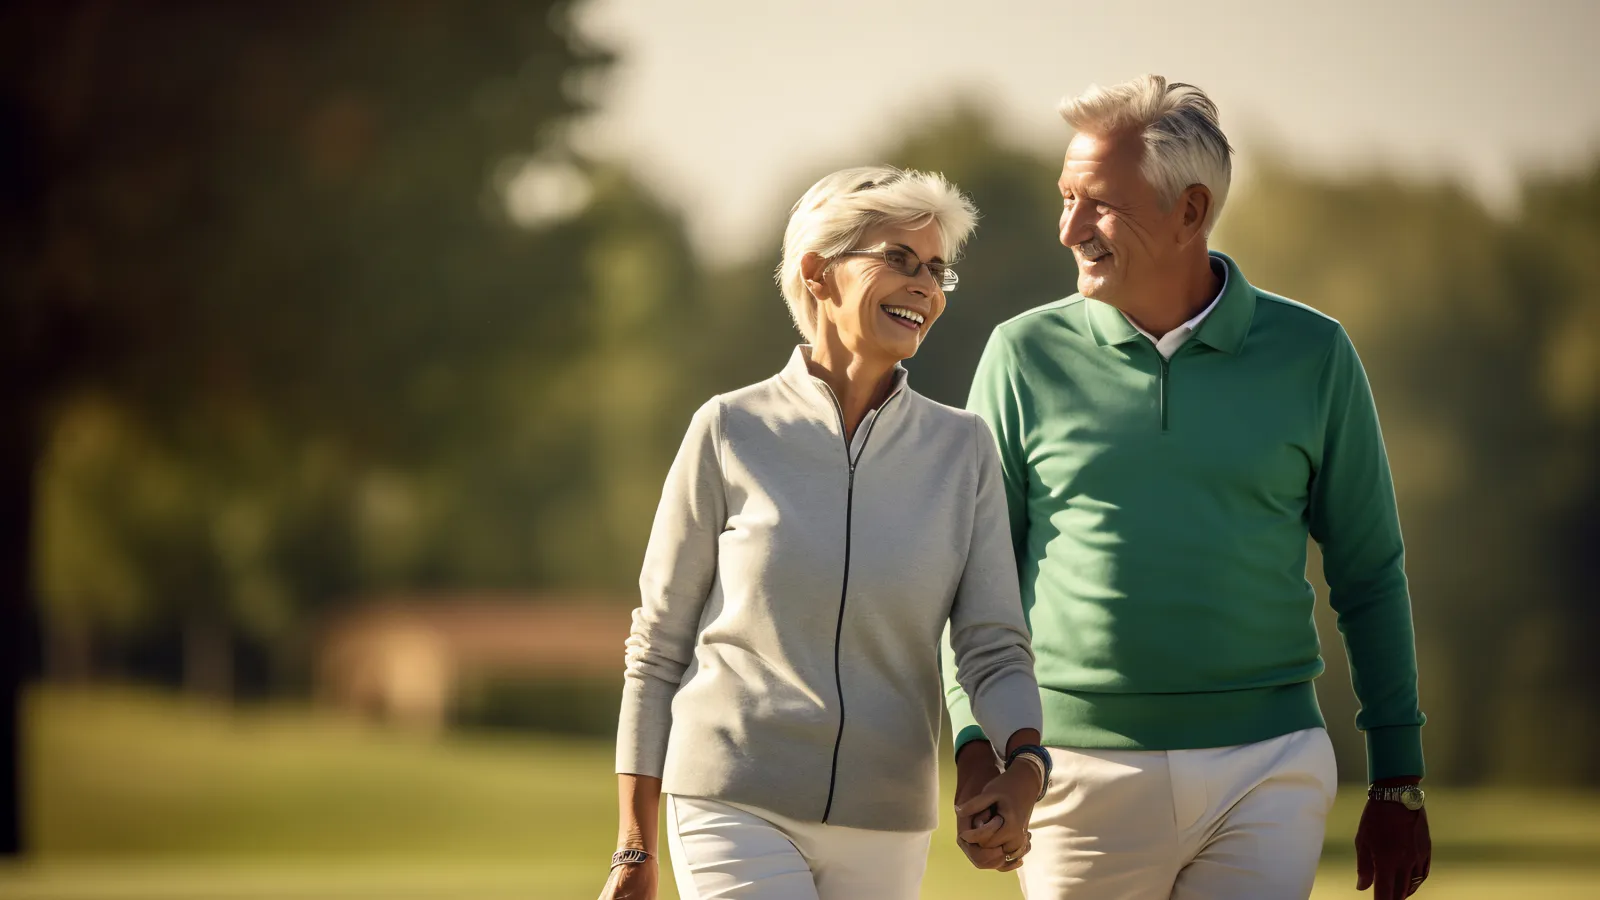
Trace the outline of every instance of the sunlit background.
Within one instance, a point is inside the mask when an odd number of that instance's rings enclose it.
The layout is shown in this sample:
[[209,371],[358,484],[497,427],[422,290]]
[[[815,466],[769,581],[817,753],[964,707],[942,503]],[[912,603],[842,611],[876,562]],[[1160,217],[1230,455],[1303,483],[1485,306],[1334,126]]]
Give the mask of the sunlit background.
[[[958,405],[993,324],[1073,291],[1072,258],[1055,243],[1062,95],[1152,71],[1211,91],[1237,148],[1239,179],[1212,244],[1235,257],[1253,282],[1337,316],[1352,334],[1373,380],[1400,495],[1418,635],[1436,865],[1423,897],[1600,897],[1600,98],[1600,2],[1106,2],[1096,3],[369,0],[307,4],[30,0],[0,10],[0,663],[14,719],[20,799],[0,827],[0,898],[588,898],[600,890],[615,832],[612,744],[628,608],[659,485],[691,411],[709,395],[771,375],[796,340],[771,277],[789,204],[825,171],[879,160],[945,172],[973,197],[983,216],[942,323],[909,368],[919,391]],[[1356,897],[1352,837],[1361,799],[1362,747],[1336,630],[1318,613],[1330,671],[1318,684],[1345,779],[1315,896]],[[925,897],[1017,897],[1013,878],[970,871],[944,832],[937,837]]]

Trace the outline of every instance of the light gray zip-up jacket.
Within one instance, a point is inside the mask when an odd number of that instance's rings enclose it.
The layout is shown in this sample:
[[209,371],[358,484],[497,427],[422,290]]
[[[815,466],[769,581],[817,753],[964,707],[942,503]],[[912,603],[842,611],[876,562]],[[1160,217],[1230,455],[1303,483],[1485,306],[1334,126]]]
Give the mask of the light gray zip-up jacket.
[[958,678],[985,733],[1002,745],[1017,729],[1041,727],[1041,708],[1017,578],[997,451],[987,425],[975,415],[930,401],[906,387],[903,367],[888,400],[864,419],[847,447],[839,405],[825,383],[809,374],[803,345],[778,376],[712,399],[697,411],[666,481],[641,574],[642,605],[633,614],[618,735],[617,772],[662,777],[664,792],[751,805],[799,820],[892,831],[932,830],[938,821],[937,748],[941,714],[940,637],[949,625]]

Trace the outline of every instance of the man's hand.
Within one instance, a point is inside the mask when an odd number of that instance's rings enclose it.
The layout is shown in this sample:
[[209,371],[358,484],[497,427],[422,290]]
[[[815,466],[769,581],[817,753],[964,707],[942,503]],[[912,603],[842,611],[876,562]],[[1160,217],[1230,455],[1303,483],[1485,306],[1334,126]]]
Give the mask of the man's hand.
[[[1413,811],[1396,802],[1369,799],[1363,812],[1355,841],[1358,875],[1358,891],[1374,887],[1374,900],[1402,900],[1414,893],[1428,876],[1431,865],[1431,841],[1425,809]],[[1379,787],[1416,783],[1418,779],[1394,779],[1378,782]]]

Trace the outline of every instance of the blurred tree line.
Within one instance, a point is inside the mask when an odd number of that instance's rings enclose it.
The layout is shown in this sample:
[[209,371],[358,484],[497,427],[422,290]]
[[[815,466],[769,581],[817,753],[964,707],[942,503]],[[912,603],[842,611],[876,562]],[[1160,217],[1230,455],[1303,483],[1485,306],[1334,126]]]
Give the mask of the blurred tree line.
[[6,424],[0,434],[1,791],[0,854],[16,848],[16,696],[42,632],[50,668],[70,673],[181,677],[220,693],[239,687],[290,686],[310,622],[330,605],[384,586],[523,584],[601,579],[610,572],[595,552],[642,528],[619,495],[660,456],[658,419],[681,406],[651,374],[680,335],[680,306],[693,300],[696,269],[676,219],[618,167],[577,160],[565,146],[565,125],[588,107],[611,56],[574,34],[568,2],[407,0],[314,4],[39,2],[8,3],[0,13],[0,190],[4,197],[0,372]]
[[[368,2],[326,5],[16,3],[0,14],[5,255],[0,313],[0,604],[8,704],[28,663],[35,623],[52,676],[164,678],[223,694],[300,691],[312,627],[333,609],[387,589],[596,587],[630,592],[664,472],[692,409],[708,395],[771,375],[796,341],[771,275],[787,209],[772,209],[766,250],[744,265],[710,270],[695,257],[680,219],[619,163],[583,159],[568,146],[566,125],[593,103],[611,56],[574,33],[567,2]],[[1595,544],[1600,526],[1600,160],[1587,173],[1529,180],[1518,215],[1496,219],[1456,186],[1368,176],[1334,182],[1269,162],[1232,200],[1214,240],[1259,284],[1340,317],[1355,338],[1375,384],[1401,496],[1422,659],[1432,774],[1445,780],[1600,781],[1600,665]],[[974,198],[983,216],[942,324],[910,367],[918,390],[957,405],[991,326],[1073,290],[1072,260],[1056,242],[1058,157],[1006,144],[976,99],[938,120],[911,124],[882,161],[944,171]],[[1348,690],[1333,646],[1323,695],[1346,772],[1360,771]],[[826,164],[792,185],[797,197]]]

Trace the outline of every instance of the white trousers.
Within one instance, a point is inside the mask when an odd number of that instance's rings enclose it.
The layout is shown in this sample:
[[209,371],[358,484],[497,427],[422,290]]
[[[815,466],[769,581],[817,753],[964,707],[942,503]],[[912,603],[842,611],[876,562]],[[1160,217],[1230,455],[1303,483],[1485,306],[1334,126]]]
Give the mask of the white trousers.
[[1032,820],[1033,847],[1019,871],[1026,900],[1290,900],[1309,897],[1323,843],[1326,817],[1336,792],[1337,777],[1332,746],[1325,730],[1316,727],[1253,744],[1211,749],[1167,751],[1050,749],[1055,768],[1047,796],[1035,807]]
[[797,821],[763,810],[703,799],[668,795],[666,815],[669,847],[681,900],[866,900],[917,900],[926,863],[932,832],[888,832]]

